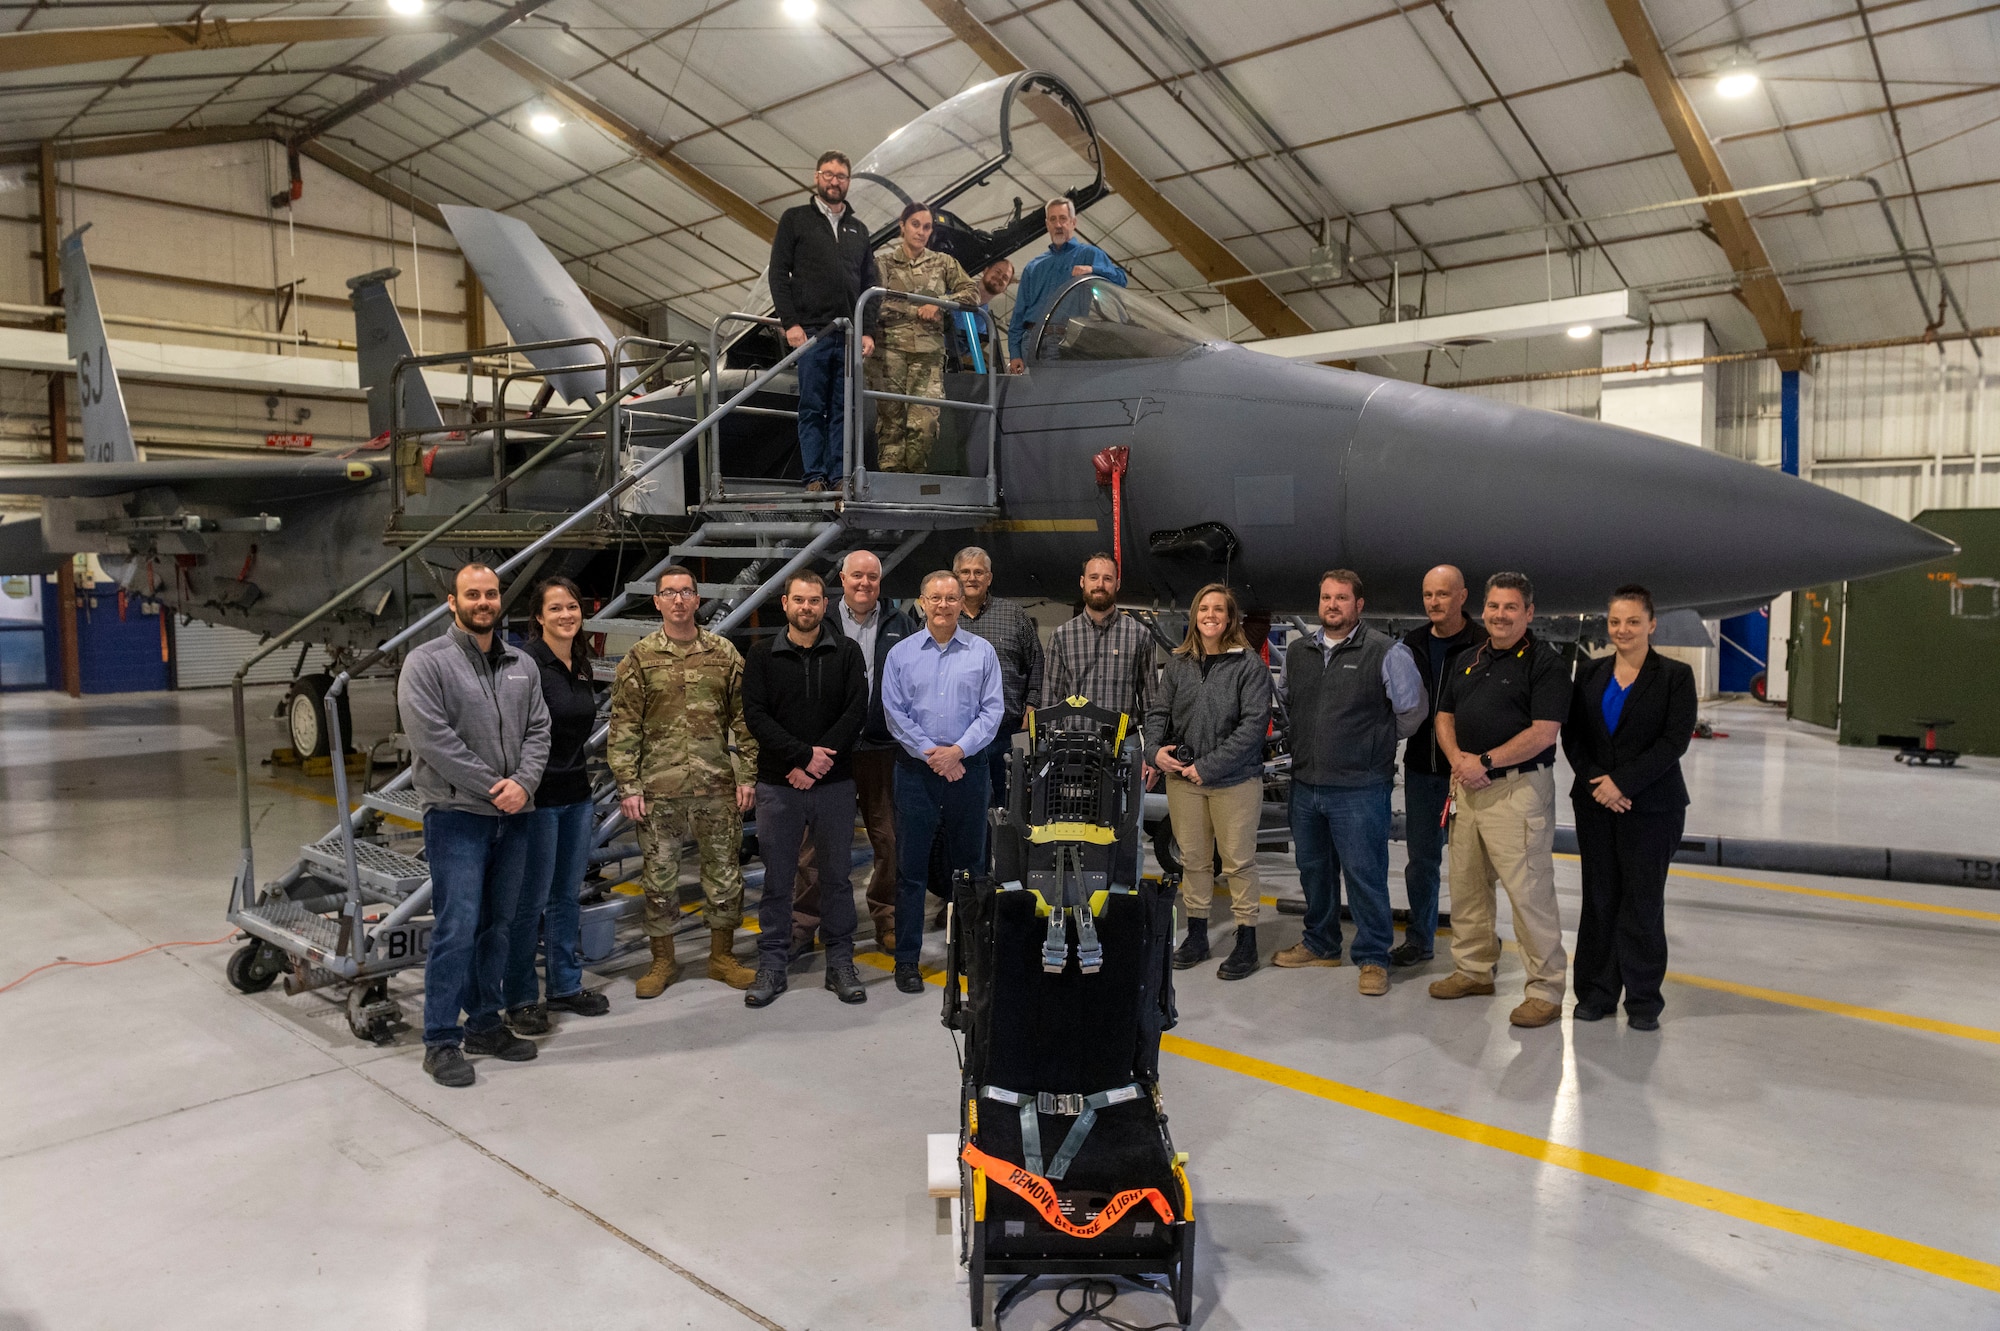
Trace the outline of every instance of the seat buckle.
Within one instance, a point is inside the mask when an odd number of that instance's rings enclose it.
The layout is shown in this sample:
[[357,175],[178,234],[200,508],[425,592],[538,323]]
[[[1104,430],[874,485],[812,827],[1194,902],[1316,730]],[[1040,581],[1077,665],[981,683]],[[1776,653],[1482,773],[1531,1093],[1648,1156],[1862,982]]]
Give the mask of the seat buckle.
[[1042,1092],[1037,1094],[1037,1108],[1040,1113],[1060,1116],[1077,1117],[1085,1110],[1085,1096],[1081,1094],[1069,1094]]
[[1050,973],[1060,973],[1066,968],[1069,952],[1069,946],[1066,924],[1066,912],[1060,908],[1051,911],[1042,951],[1043,971]]

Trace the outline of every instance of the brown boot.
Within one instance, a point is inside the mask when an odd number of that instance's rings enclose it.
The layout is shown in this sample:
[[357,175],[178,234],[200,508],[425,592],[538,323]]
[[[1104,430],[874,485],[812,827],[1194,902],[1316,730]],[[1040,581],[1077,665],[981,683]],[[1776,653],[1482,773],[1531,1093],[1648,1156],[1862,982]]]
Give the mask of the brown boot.
[[1561,1016],[1561,1007],[1557,1004],[1535,998],[1527,998],[1510,1013],[1510,1021],[1513,1026],[1525,1028],[1538,1028],[1555,1022]]
[[681,969],[675,957],[675,937],[668,936],[649,938],[654,965],[635,983],[635,997],[642,1000],[656,997],[680,977]]
[[1429,985],[1429,993],[1434,999],[1457,999],[1469,996],[1485,996],[1494,994],[1495,990],[1492,980],[1478,980],[1466,975],[1462,972],[1454,971],[1454,973]]
[[756,971],[742,964],[734,955],[732,949],[734,929],[712,928],[707,974],[709,978],[718,980],[738,990],[747,989],[756,979]]

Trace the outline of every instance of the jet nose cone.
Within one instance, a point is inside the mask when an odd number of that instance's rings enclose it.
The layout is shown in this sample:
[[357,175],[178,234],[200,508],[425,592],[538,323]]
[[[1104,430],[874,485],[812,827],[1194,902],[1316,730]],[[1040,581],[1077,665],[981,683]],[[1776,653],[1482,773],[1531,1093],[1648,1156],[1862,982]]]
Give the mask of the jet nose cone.
[[1348,461],[1346,532],[1354,566],[1412,580],[1439,562],[1455,562],[1472,577],[1515,568],[1536,580],[1538,609],[1557,614],[1600,610],[1610,589],[1623,582],[1645,583],[1662,604],[1681,606],[1754,602],[1786,590],[1881,573],[1951,555],[1953,543],[1873,507],[1799,479],[1684,444],[1590,421],[1416,385],[1385,383],[1367,400]]

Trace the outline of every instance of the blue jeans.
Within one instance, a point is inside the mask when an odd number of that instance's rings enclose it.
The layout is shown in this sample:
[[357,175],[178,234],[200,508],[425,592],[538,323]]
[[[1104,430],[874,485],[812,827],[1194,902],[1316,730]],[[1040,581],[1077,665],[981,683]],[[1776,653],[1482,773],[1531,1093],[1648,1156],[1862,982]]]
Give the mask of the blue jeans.
[[1357,788],[1315,785],[1294,780],[1291,788],[1290,821],[1299,873],[1307,904],[1303,942],[1317,956],[1335,958],[1341,955],[1340,880],[1345,875],[1348,901],[1357,931],[1350,956],[1354,964],[1387,966],[1394,937],[1387,882],[1391,781]]
[[797,430],[804,480],[834,483],[843,479],[843,454],[846,333],[824,334],[796,363],[798,390],[798,415]]
[[541,1001],[534,964],[538,937],[546,955],[547,995],[550,999],[575,995],[582,989],[582,972],[577,950],[580,925],[579,895],[595,823],[591,800],[535,810],[522,887],[510,938],[503,993],[505,1007],[512,1009]]
[[1446,839],[1440,823],[1450,790],[1450,776],[1405,772],[1405,841],[1408,854],[1404,879],[1409,911],[1404,940],[1417,946],[1423,959],[1431,959],[1438,925],[1441,861]]
[[980,762],[967,760],[963,777],[951,783],[907,755],[898,754],[894,783],[898,876],[895,931],[897,964],[916,964],[920,959],[924,927],[925,898],[933,840],[941,832],[949,870],[968,870],[977,875],[984,871],[989,768]]
[[435,809],[424,814],[425,847],[432,880],[433,929],[425,967],[424,1040],[426,1047],[459,1045],[466,1033],[487,1033],[502,1026],[500,1013],[511,926],[517,909],[537,814],[494,816]]

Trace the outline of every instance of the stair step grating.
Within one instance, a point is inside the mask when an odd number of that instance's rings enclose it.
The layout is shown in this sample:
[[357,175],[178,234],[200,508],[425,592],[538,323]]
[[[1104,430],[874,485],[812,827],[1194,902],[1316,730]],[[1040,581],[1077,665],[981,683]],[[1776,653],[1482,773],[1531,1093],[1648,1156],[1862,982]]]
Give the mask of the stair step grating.
[[[361,883],[392,901],[399,901],[430,877],[424,862],[367,841],[356,840],[355,845],[357,871]],[[335,882],[344,881],[346,871],[343,843],[337,832],[316,843],[302,848],[302,858],[330,874]]]
[[377,812],[420,821],[422,814],[421,796],[411,787],[404,787],[393,791],[370,791],[362,796],[362,805]]

